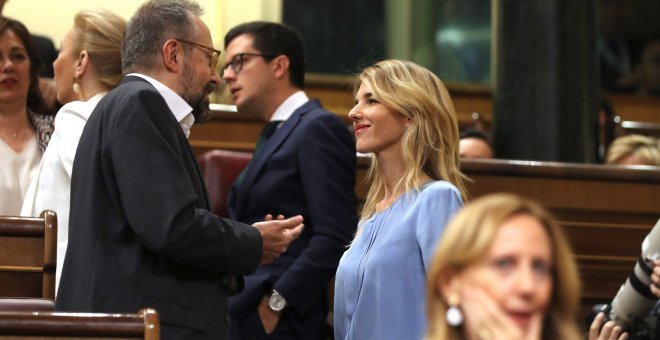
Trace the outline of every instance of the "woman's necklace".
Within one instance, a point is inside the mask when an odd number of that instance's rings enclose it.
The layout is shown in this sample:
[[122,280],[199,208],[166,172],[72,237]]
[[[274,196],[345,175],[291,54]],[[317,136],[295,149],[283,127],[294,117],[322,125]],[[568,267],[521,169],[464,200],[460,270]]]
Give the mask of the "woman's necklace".
[[0,136],[4,140],[8,142],[9,143],[15,143],[24,140],[32,134],[32,129],[29,127],[25,127],[18,129],[14,130],[10,130],[8,129],[4,131],[3,132]]

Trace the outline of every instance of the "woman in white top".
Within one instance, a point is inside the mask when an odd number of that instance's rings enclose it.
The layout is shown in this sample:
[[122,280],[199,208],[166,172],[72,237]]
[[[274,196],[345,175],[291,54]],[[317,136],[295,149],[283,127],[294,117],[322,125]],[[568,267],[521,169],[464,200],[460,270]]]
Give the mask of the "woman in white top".
[[22,216],[36,216],[46,209],[54,210],[58,217],[57,263],[56,270],[56,290],[58,285],[67,247],[70,201],[71,172],[76,149],[85,124],[97,103],[109,91],[118,85],[122,77],[120,49],[126,26],[126,21],[112,12],[102,9],[89,9],[78,12],[74,19],[74,26],[62,40],[58,57],[53,63],[58,102],[65,104],[56,115],[54,132],[50,142],[26,195],[21,212]]
[[53,130],[52,124],[54,116],[42,115],[35,112],[47,112],[38,84],[38,75],[41,63],[28,31],[22,23],[12,19],[0,18],[0,208],[0,215],[18,215],[28,186],[38,165]]

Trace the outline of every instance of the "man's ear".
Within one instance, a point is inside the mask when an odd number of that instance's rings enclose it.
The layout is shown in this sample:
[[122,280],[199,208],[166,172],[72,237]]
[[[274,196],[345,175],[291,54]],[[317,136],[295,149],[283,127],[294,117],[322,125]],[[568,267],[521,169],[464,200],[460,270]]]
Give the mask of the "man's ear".
[[179,71],[181,61],[182,51],[182,45],[178,43],[175,39],[168,39],[164,44],[162,48],[162,52],[163,62],[166,69],[171,72],[176,73]]
[[90,61],[88,52],[86,50],[82,50],[79,55],[76,63],[74,67],[74,78],[76,79],[80,79],[91,65],[91,61]]
[[272,60],[271,64],[273,65],[274,69],[274,74],[277,79],[279,79],[287,75],[288,71],[289,71],[290,61],[288,57],[284,55],[280,55],[276,57],[276,58]]

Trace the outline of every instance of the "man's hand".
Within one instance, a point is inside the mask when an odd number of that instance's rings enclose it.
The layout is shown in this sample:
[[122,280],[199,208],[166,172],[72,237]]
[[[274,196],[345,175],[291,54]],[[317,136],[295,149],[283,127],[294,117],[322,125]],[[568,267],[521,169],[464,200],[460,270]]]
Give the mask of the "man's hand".
[[261,235],[263,243],[263,250],[260,264],[266,264],[271,262],[278,257],[281,253],[285,252],[290,242],[299,237],[304,227],[303,223],[303,217],[299,215],[286,219],[273,220],[272,217],[266,216],[265,222],[258,222],[253,224],[259,231]]
[[271,334],[279,322],[281,315],[281,313],[276,312],[270,309],[268,302],[268,297],[264,296],[261,301],[258,308],[258,313],[259,315],[266,334]]
[[609,321],[605,322],[605,316],[601,311],[594,319],[590,327],[588,337],[589,340],[627,340],[629,337],[627,332],[623,332],[621,326],[617,325],[615,321]]
[[654,262],[653,273],[652,271],[650,290],[655,297],[659,299],[660,299],[660,260]]

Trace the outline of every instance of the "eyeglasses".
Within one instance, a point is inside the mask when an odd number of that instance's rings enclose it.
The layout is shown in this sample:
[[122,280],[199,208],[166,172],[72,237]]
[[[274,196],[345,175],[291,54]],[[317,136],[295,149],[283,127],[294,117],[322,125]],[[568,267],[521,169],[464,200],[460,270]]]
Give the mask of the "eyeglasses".
[[189,44],[199,49],[211,53],[208,55],[209,61],[209,66],[212,72],[215,68],[218,62],[221,52],[221,51],[210,47],[193,42],[181,39],[176,38],[175,40],[180,41],[178,42]]
[[276,55],[272,55],[257,53],[240,53],[233,56],[229,63],[224,66],[222,70],[224,74],[224,72],[227,68],[231,67],[235,74],[236,73],[240,72],[242,69],[245,57],[246,56],[250,56],[261,57],[268,60],[272,59],[276,57]]

